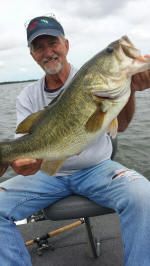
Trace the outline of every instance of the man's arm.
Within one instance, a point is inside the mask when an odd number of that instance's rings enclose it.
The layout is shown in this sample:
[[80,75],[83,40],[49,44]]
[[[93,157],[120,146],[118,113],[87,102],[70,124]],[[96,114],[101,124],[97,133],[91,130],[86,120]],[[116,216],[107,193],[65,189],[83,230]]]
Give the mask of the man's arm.
[[132,119],[135,111],[135,92],[132,90],[131,89],[131,94],[128,102],[124,108],[122,110],[118,116],[118,132],[122,132],[125,131]]
[[150,70],[146,70],[148,71],[142,72],[137,74],[132,77],[131,86],[131,94],[128,102],[118,116],[118,132],[123,132],[128,126],[133,117],[135,110],[135,92],[138,91],[142,91],[146,89],[150,88]]

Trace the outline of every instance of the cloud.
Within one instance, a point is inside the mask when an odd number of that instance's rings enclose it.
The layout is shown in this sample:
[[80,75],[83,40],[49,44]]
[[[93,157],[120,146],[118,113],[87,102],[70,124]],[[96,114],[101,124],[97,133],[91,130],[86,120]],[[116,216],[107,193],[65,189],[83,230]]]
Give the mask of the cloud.
[[0,61],[0,68],[3,68],[4,64],[5,65],[4,61]]
[[137,29],[140,25],[144,25],[149,24],[149,16],[150,4],[149,0],[144,0],[144,4],[143,6],[143,1],[139,0],[135,0],[137,1],[129,1],[124,10],[121,10],[120,16],[121,16],[127,20],[130,24],[137,27]]
[[[115,0],[117,1],[111,0],[107,1],[101,0],[92,0],[94,1],[88,0],[78,0],[74,1],[66,0],[65,2],[65,6],[63,1],[59,0],[57,2],[53,0],[54,1],[51,1],[51,7],[53,10],[57,12],[57,10],[58,10],[61,16],[65,13],[65,15],[70,16],[74,16],[78,18],[89,19],[95,19],[99,18],[100,19],[109,15],[111,15],[124,8],[130,0]],[[48,9],[49,5],[49,0],[45,0],[45,4]],[[60,12],[61,9],[61,14]]]
[[34,18],[32,17],[43,15],[50,12],[55,13],[56,17],[63,25],[66,35],[70,43],[70,49],[68,57],[69,62],[70,62],[79,68],[82,64],[92,57],[96,53],[104,48],[111,42],[119,38],[123,35],[128,35],[132,42],[145,53],[149,53],[150,34],[149,33],[150,18],[149,16],[150,4],[149,0],[144,0],[144,5],[142,0],[92,0],[65,0],[65,5],[62,0],[28,0],[24,1],[16,0],[6,0],[1,3],[1,7],[0,28],[0,66],[1,72],[0,81],[15,79],[28,79],[29,77],[34,78],[43,75],[43,73],[39,66],[35,63],[31,57],[27,47],[26,34],[24,25],[25,21]]
[[128,1],[126,0],[119,0],[113,1],[115,0],[103,1],[96,0],[94,1],[90,1],[83,0],[82,3],[82,5],[79,5],[80,0],[79,2],[78,0],[78,7],[76,11],[76,15],[93,20],[94,19],[101,19],[107,16],[115,14],[120,10],[124,8],[126,5]]
[[7,50],[14,49],[17,47],[24,46],[25,42],[24,43],[24,38],[19,38],[19,36],[15,34],[9,33],[5,34],[7,33],[3,34],[2,34],[0,38],[0,52],[3,51]]
[[19,71],[20,69],[20,71],[25,73],[26,72],[29,70],[25,67],[20,67]]

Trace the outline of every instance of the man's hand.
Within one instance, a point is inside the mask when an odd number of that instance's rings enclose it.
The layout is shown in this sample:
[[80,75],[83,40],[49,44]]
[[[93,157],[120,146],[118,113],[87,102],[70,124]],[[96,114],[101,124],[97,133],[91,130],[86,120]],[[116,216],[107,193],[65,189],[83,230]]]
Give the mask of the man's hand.
[[146,89],[150,88],[150,70],[145,71],[140,73],[135,74],[132,78],[131,86],[131,90],[135,92],[136,91],[142,91]]
[[13,161],[11,165],[14,171],[18,174],[20,174],[24,176],[31,175],[35,174],[40,168],[41,166],[42,160],[33,159],[29,158],[22,158],[18,159],[15,159],[17,160]]
[[150,70],[148,70],[143,72],[135,74],[132,78],[131,85],[131,94],[128,102],[118,116],[118,132],[123,132],[127,128],[133,117],[133,115],[135,111],[135,92],[138,91],[142,91],[146,89],[150,88]]

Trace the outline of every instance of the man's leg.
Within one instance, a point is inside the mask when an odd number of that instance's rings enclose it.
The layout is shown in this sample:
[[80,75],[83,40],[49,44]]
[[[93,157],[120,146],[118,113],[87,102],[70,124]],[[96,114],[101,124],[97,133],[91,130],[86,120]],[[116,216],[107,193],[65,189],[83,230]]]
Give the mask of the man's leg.
[[124,250],[124,262],[125,266],[150,266],[150,182],[145,178],[141,175],[132,170],[130,170],[119,164],[110,160],[107,160],[99,165],[89,169],[81,171],[72,178],[72,186],[76,192],[85,196],[96,202],[101,205],[112,208],[119,214],[122,233]]
[[23,177],[25,176],[17,176],[7,181],[0,184],[0,186],[7,190],[0,190],[0,264],[4,266],[31,266],[31,262],[30,257],[26,248],[23,240],[14,222],[15,221],[23,219],[42,209],[52,203],[64,197],[68,196],[71,192],[67,186],[68,181],[67,177],[63,177],[59,178],[51,177],[39,171],[34,175]]

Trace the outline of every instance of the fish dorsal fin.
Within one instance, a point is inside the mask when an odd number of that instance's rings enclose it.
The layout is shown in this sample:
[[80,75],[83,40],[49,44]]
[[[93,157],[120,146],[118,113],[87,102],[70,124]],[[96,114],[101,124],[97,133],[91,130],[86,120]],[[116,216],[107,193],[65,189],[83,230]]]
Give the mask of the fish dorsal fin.
[[106,112],[102,112],[100,108],[101,107],[97,107],[97,109],[91,117],[90,117],[85,126],[86,131],[89,132],[95,132],[101,128],[103,124],[106,114]]
[[116,118],[113,120],[112,121],[109,125],[107,129],[107,131],[113,139],[114,138],[115,138],[117,134],[118,130],[118,119]]
[[41,165],[41,170],[51,176],[54,176],[52,175],[56,174],[63,164],[65,160],[53,161],[49,161],[43,160],[42,164]]
[[63,93],[64,90],[60,91],[60,92],[56,97],[52,99],[50,103],[49,102],[48,106],[43,107],[47,109],[48,108],[49,110],[49,107],[52,107],[53,103],[54,105]]
[[21,122],[18,126],[16,130],[16,134],[21,133],[30,133],[31,129],[31,128],[33,125],[39,118],[44,111],[45,110],[41,110],[37,112],[30,115]]

